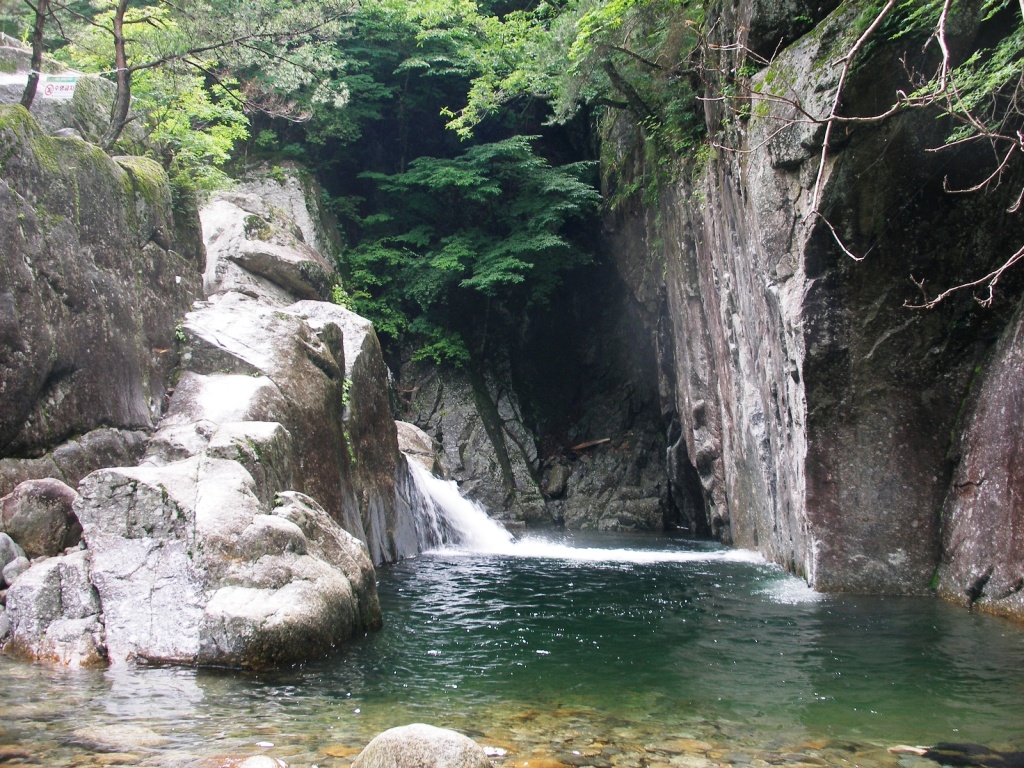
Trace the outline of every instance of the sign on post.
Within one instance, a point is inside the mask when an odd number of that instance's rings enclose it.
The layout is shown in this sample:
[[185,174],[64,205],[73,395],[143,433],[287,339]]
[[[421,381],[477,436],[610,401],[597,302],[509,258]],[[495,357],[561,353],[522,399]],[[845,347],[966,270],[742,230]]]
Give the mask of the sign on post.
[[70,76],[42,75],[39,82],[38,91],[45,99],[64,100],[72,100],[76,88],[77,76]]

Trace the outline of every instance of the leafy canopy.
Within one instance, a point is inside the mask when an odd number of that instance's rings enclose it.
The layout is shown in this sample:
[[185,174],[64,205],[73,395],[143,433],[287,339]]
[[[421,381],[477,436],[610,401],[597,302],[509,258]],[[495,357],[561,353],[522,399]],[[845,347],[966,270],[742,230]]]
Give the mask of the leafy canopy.
[[375,173],[365,174],[376,185],[381,197],[379,212],[364,219],[362,242],[341,256],[354,308],[374,320],[378,331],[395,339],[411,340],[420,347],[416,357],[462,363],[486,349],[498,320],[489,328],[479,324],[492,309],[495,314],[547,301],[567,271],[590,260],[589,254],[577,247],[570,236],[571,226],[595,212],[600,195],[580,178],[590,170],[590,163],[577,163],[555,168],[533,152],[532,137],[519,136],[473,147],[454,159],[423,157],[411,161],[408,171],[390,175]]

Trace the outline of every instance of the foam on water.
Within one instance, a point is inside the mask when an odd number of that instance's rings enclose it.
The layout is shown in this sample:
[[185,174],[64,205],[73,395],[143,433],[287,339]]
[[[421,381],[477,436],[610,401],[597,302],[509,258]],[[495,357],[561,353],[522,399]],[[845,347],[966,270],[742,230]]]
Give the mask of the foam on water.
[[437,478],[416,462],[409,463],[419,488],[430,502],[425,512],[429,518],[422,527],[433,532],[426,543],[427,551],[442,551],[449,554],[490,554],[529,558],[575,561],[641,564],[706,562],[711,561],[752,563],[759,564],[766,562],[758,553],[742,550],[675,551],[624,548],[614,549],[574,546],[531,536],[516,539],[498,522],[490,518],[480,506],[461,495],[456,483]]
[[760,594],[764,595],[771,601],[779,604],[792,605],[817,602],[824,597],[823,593],[818,592],[809,587],[803,580],[793,576],[784,576],[760,590]]

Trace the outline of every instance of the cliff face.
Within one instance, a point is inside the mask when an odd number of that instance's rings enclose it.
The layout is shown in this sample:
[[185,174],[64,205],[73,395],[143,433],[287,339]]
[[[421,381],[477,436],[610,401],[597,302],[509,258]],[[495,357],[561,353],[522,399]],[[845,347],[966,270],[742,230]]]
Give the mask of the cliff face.
[[[133,431],[151,429],[162,411],[175,363],[175,325],[199,291],[203,252],[196,210],[172,205],[171,190],[159,165],[143,158],[111,158],[80,139],[48,137],[20,106],[0,106],[0,240],[3,244],[0,281],[0,458],[0,496],[9,492],[17,482],[32,477],[57,476],[73,484],[89,471],[108,462],[138,457],[140,441]],[[56,455],[47,452],[74,437],[75,443]]]
[[[681,427],[669,453],[672,477],[697,474],[708,528],[721,540],[759,550],[821,589],[904,593],[926,590],[943,555],[940,513],[954,470],[949,447],[961,412],[979,393],[969,385],[1019,298],[1019,285],[1006,284],[994,309],[982,309],[966,294],[927,312],[906,307],[921,297],[910,276],[936,286],[952,285],[984,274],[1019,248],[1008,208],[1016,191],[1008,186],[982,198],[946,194],[943,180],[973,183],[988,159],[965,150],[927,151],[942,144],[947,126],[926,111],[908,112],[893,120],[845,128],[828,156],[822,177],[820,217],[811,210],[825,127],[800,119],[794,102],[813,114],[826,114],[835,96],[840,67],[831,66],[855,41],[856,4],[843,4],[799,38],[793,29],[777,29],[757,3],[720,13],[718,29],[751,47],[783,50],[752,82],[785,99],[755,98],[741,116],[730,115],[719,101],[706,106],[709,130],[721,145],[704,167],[681,169],[677,182],[663,187],[657,207],[626,206],[609,220],[611,248],[639,304],[647,306],[650,331],[658,334],[667,404]],[[880,44],[855,71],[844,89],[844,114],[875,115],[890,105],[902,73],[896,45]],[[1001,552],[1005,571],[1021,576],[1021,551]],[[1004,513],[1019,522],[1023,513],[1019,499],[1003,494]],[[960,523],[955,539],[984,537],[985,529]],[[733,53],[723,49],[717,70],[734,71]],[[624,147],[637,136],[621,125],[613,133]],[[640,265],[663,263],[664,282],[651,270]],[[1019,433],[1000,448],[1019,451]],[[971,30],[961,30],[960,43],[970,43]],[[830,228],[855,256],[844,254]]]
[[[381,626],[373,565],[412,555],[422,549],[414,514],[425,505],[400,448],[390,403],[390,379],[371,323],[326,299],[336,278],[332,264],[313,245],[326,243],[295,173],[227,191],[197,215],[195,200],[173,199],[167,177],[157,163],[138,156],[112,159],[80,138],[49,138],[20,106],[0,108],[0,498],[3,556],[0,580],[0,646],[8,653],[75,666],[137,660],[261,668],[322,655],[353,636]],[[204,254],[207,294],[201,297]],[[52,479],[21,484],[27,476]]]

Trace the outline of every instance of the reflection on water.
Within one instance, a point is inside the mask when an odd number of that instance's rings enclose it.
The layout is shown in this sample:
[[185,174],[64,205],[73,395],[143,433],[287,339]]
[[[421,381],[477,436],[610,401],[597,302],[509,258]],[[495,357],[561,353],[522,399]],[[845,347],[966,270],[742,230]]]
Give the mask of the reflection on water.
[[391,726],[417,721],[452,727],[511,751],[505,763],[543,755],[567,765],[632,766],[670,764],[696,768],[773,763],[912,767],[915,757],[898,760],[883,750],[888,744],[974,741],[1017,750],[1024,747],[1024,630],[932,600],[821,596],[752,555],[661,537],[577,536],[573,539],[519,541],[490,554],[438,552],[381,570],[379,589],[386,617],[385,629],[344,649],[330,659],[262,675],[160,668],[68,672],[1,659],[0,751],[17,747],[45,765],[131,764],[222,765],[228,756],[269,753],[294,765],[343,766],[372,735]]

